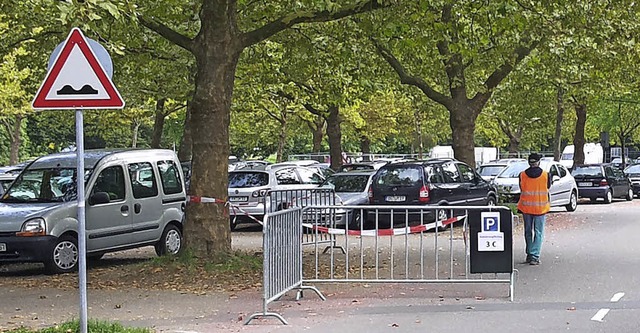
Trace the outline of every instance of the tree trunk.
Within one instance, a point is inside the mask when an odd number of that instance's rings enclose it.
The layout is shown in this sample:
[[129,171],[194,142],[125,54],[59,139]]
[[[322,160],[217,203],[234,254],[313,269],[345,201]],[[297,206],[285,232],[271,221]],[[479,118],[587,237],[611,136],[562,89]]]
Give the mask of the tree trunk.
[[575,168],[575,166],[584,164],[585,157],[584,150],[584,145],[586,141],[585,136],[585,129],[587,114],[587,105],[583,103],[576,102],[574,106],[577,118],[575,128],[574,141],[573,139],[574,149],[574,153],[573,164]]
[[415,112],[414,110],[414,114],[416,129],[417,143],[418,151],[418,155],[419,159],[422,159],[424,151],[423,139],[422,130],[422,121],[420,112],[416,110]]
[[330,106],[328,109],[328,115],[326,119],[327,125],[327,134],[328,138],[331,162],[331,166],[330,167],[334,170],[338,170],[343,163],[342,158],[341,135],[341,118],[339,114],[339,108],[336,106]]
[[131,143],[132,148],[136,148],[137,146],[139,131],[140,126],[141,122],[137,120],[134,120],[133,124],[132,133],[132,145]]
[[452,130],[452,137],[453,141],[452,146],[455,158],[466,163],[470,166],[475,168],[475,145],[474,141],[475,125],[475,121],[479,112],[474,111],[471,107],[471,101],[465,100],[463,103],[455,104],[449,109],[450,115],[450,126]]
[[192,157],[192,151],[191,118],[193,103],[188,102],[186,112],[183,129],[182,141],[178,150],[178,157],[180,161],[190,161]]
[[562,149],[561,145],[562,129],[562,125],[564,113],[564,90],[561,86],[557,86],[557,110],[555,127],[554,138],[554,160],[559,161],[561,157]]
[[286,136],[287,126],[287,115],[286,110],[284,110],[280,119],[280,125],[281,123],[278,142],[276,160],[278,163],[283,161],[284,153],[287,135]]
[[371,150],[370,148],[371,142],[369,138],[366,135],[362,134],[360,136],[360,149],[362,153],[363,161],[370,161],[370,154]]
[[163,130],[165,119],[165,109],[166,99],[161,97],[156,103],[153,132],[151,144],[151,148],[160,148]]
[[323,133],[323,129],[325,121],[323,117],[319,116],[316,116],[316,120],[314,122],[315,127],[312,129],[313,143],[313,147],[312,151],[313,153],[317,153],[321,152],[322,147]]
[[509,138],[509,142],[508,147],[509,157],[518,157],[520,141],[520,137],[516,136],[510,136]]
[[21,133],[21,126],[23,118],[23,115],[17,114],[14,117],[13,127],[11,134],[10,150],[9,165],[16,165],[19,161],[19,151],[21,144],[22,140]]
[[[228,210],[224,204],[227,200],[230,110],[234,83],[234,74],[242,48],[234,43],[235,24],[218,22],[202,27],[199,38],[208,41],[194,51],[197,64],[196,84],[192,104],[191,124],[193,148],[192,169],[190,188],[190,195],[214,198],[222,201],[218,203],[191,203],[187,205],[185,229],[185,239],[187,248],[197,257],[205,257],[219,260],[231,251],[230,223]],[[229,20],[235,13],[235,8],[227,8],[228,12],[215,12],[213,7],[217,7],[213,4],[209,4],[208,12],[211,16],[206,22],[214,22],[220,20]]]

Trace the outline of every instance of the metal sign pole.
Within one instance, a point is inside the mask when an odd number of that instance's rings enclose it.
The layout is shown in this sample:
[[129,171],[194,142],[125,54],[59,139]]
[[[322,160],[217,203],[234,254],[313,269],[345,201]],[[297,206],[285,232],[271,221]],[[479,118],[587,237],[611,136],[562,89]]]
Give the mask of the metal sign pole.
[[77,166],[76,174],[77,184],[77,206],[78,228],[79,264],[79,283],[80,305],[80,333],[86,333],[88,332],[87,323],[87,304],[86,253],[86,241],[85,218],[85,182],[84,177],[85,173],[84,158],[83,110],[79,109],[76,112],[76,144]]

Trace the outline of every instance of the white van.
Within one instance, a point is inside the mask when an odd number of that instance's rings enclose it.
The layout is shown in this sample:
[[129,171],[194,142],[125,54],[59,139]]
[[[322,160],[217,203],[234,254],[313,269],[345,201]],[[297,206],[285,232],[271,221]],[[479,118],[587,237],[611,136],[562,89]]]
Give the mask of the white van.
[[[158,255],[179,253],[183,245],[183,216],[186,203],[186,195],[182,170],[176,154],[172,150],[152,149],[133,150],[98,150],[85,152],[85,174],[87,199],[85,203],[87,258],[98,259],[108,252],[153,245]],[[79,258],[76,183],[76,152],[49,155],[38,158],[26,167],[0,198],[0,263],[15,262],[42,262],[49,273],[64,273],[76,270]]]
[[[596,164],[603,163],[604,159],[604,151],[600,143],[587,143],[583,145],[584,156],[585,154],[584,164]],[[560,163],[566,167],[570,169],[573,167],[573,162],[575,147],[574,145],[569,145],[564,148],[561,156]]]

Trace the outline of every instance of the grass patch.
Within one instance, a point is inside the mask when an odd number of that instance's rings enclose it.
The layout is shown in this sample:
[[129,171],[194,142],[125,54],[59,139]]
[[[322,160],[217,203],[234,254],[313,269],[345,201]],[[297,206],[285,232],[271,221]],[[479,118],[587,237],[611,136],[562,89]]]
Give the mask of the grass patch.
[[[112,323],[103,321],[89,320],[87,324],[88,328],[88,332],[95,333],[152,333],[153,331],[147,328],[135,328],[125,327],[118,323]],[[19,328],[7,332],[16,333],[76,333],[80,332],[80,325],[79,321],[71,321],[52,327],[38,330],[34,330],[26,328]]]
[[165,256],[154,258],[147,263],[141,263],[142,266],[151,265],[152,267],[177,268],[188,270],[203,267],[209,272],[216,272],[227,273],[253,271],[260,271],[262,268],[262,254],[256,253],[250,253],[242,251],[236,251],[232,253],[223,255],[217,258],[198,258],[188,251],[184,251],[177,256]]

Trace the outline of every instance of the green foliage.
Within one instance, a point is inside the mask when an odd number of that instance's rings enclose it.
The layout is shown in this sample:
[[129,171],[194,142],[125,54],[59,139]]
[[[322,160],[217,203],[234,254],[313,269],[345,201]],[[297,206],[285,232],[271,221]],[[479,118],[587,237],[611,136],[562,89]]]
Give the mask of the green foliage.
[[[104,321],[89,320],[87,324],[87,331],[94,333],[149,333],[154,332],[150,329],[146,328],[135,328],[125,327],[118,323],[112,323]],[[34,330],[26,328],[20,328],[8,332],[17,333],[76,333],[80,332],[80,325],[79,321],[72,321],[70,322],[66,322],[56,326],[38,330]]]

